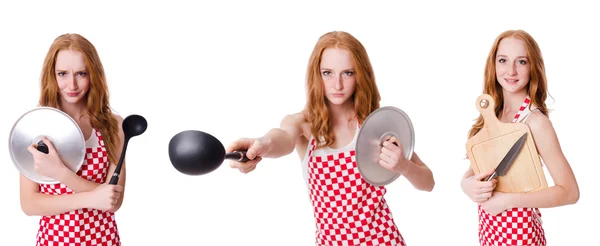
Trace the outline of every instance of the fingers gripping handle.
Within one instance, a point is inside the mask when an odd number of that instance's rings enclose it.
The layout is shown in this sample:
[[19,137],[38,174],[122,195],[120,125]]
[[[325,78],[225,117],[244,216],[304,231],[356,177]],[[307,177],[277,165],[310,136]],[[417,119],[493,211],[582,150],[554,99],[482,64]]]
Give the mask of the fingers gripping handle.
[[498,177],[497,173],[495,172],[493,173],[491,173],[493,174],[489,176],[486,181],[490,181],[495,178]]
[[246,154],[247,154],[247,151],[233,151],[235,152],[227,153],[226,154],[225,159],[231,159],[236,160],[239,162],[245,162],[249,161],[249,159]]

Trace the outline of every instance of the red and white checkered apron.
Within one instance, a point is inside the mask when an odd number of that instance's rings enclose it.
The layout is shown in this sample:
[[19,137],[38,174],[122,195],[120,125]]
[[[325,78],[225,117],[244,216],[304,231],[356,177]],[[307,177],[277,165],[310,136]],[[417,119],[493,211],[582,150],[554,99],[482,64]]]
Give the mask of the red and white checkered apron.
[[[42,216],[38,225],[40,225],[37,236],[37,246],[53,246],[116,246],[121,245],[114,213],[110,212],[104,212],[94,209],[84,208],[52,216]],[[106,179],[109,165],[107,152],[100,132],[94,130],[98,140],[98,147],[90,148],[86,148],[86,155],[85,162],[76,174],[88,180],[98,183],[104,183]],[[40,184],[40,192],[45,194],[56,195],[73,194],[73,191],[63,184],[59,183],[50,185],[44,184]]]
[[358,171],[355,159],[355,150],[345,151],[334,153],[329,153],[323,156],[312,156],[316,146],[315,138],[311,138],[308,160],[308,182],[310,197],[314,210],[314,216],[316,220],[316,244],[321,246],[342,245],[406,245],[402,236],[395,224],[392,215],[384,197],[386,193],[386,188],[382,186],[373,186],[364,180]]
[[[538,208],[511,208],[496,216],[490,215],[478,205],[479,223],[479,241],[482,246],[511,246],[516,245],[545,246],[546,241],[541,219],[541,214]],[[513,123],[517,123],[522,113],[527,110],[531,99],[527,97],[512,121]]]

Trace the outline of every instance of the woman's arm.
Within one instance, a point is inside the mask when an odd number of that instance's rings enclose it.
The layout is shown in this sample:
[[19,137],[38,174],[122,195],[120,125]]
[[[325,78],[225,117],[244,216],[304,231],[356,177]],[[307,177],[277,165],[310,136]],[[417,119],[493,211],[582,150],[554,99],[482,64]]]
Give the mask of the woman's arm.
[[434,178],[432,172],[428,167],[419,157],[414,151],[411,158],[408,162],[408,165],[405,170],[401,174],[407,178],[408,180],[416,189],[429,192],[433,190],[435,183]]
[[[79,193],[91,191],[101,185],[101,183],[97,183],[86,179],[79,176],[74,172],[66,168],[62,173],[62,174],[58,179],[61,183],[65,185],[76,193]],[[107,177],[110,178],[110,176]]]
[[279,128],[274,128],[270,130],[263,136],[259,138],[242,138],[235,141],[226,148],[226,152],[246,150],[246,155],[250,160],[246,162],[239,162],[235,160],[230,160],[230,167],[239,169],[243,173],[248,173],[254,170],[257,164],[264,158],[278,158],[290,154],[295,148],[297,141],[299,141],[302,134],[301,126],[304,119],[303,115],[300,113],[285,116],[282,120]]
[[[247,150],[247,157],[254,160],[254,157],[267,158],[278,158],[292,153],[295,148],[297,142],[302,134],[301,125],[304,120],[304,116],[300,113],[285,116],[280,123],[280,127],[269,130],[266,134],[259,138],[253,139],[241,138],[229,145],[226,151],[229,152],[239,150]],[[254,161],[250,161],[246,164],[250,165],[254,163]],[[235,163],[232,167],[238,167]],[[236,162],[232,160],[232,164]]]
[[269,144],[269,148],[266,152],[262,154],[262,157],[269,158],[278,158],[289,154],[293,152],[295,148],[297,142],[300,136],[302,136],[301,124],[304,122],[304,116],[300,113],[289,115],[284,117],[280,123],[280,128],[274,128],[267,132],[263,137],[259,138],[259,141],[263,141]]
[[89,201],[87,192],[73,194],[61,195],[50,195],[39,193],[39,185],[20,174],[20,200],[22,211],[28,216],[49,216],[59,214],[78,209],[88,207],[87,201]]
[[555,184],[553,187],[533,192],[525,193],[513,193],[507,194],[509,207],[523,207],[546,208],[562,206],[576,203],[580,196],[577,182],[573,172],[561,149],[557,136],[550,120],[541,113],[536,112],[529,117],[528,123],[535,141],[538,152],[542,158]]

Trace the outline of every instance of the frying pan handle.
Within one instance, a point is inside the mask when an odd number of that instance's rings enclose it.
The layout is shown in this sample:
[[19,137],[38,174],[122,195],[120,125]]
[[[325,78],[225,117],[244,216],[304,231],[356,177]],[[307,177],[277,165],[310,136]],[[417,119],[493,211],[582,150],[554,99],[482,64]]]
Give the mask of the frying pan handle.
[[50,153],[49,152],[48,146],[42,141],[44,140],[40,140],[37,144],[37,150],[46,154]]
[[233,151],[235,152],[227,153],[226,152],[225,159],[229,159],[236,160],[239,162],[245,162],[249,161],[248,157],[246,155],[247,151]]

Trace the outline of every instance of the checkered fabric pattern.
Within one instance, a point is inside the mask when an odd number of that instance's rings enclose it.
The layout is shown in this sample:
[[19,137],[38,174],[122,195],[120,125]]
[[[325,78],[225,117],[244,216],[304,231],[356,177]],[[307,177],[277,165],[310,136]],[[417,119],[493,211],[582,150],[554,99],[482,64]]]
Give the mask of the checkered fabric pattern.
[[501,215],[493,216],[485,212],[479,205],[479,216],[480,220],[479,227],[479,238],[482,246],[510,246],[517,245],[540,246],[545,246],[546,242],[541,220],[541,214],[538,209],[526,208],[515,208],[505,211]]
[[[74,211],[52,216],[42,216],[38,225],[40,225],[37,236],[37,246],[117,246],[121,245],[114,214],[110,212],[104,212],[94,209],[83,208]],[[100,132],[94,130],[98,141],[98,147],[91,148],[87,148],[85,162],[77,173],[80,176],[94,182],[101,183],[105,183],[109,165],[107,152]],[[49,185],[45,184],[40,184],[40,192],[44,194],[54,195],[73,194],[74,192],[62,183]]]
[[325,156],[313,156],[313,152],[316,146],[315,140],[311,138],[311,146],[308,158],[308,179],[311,201],[313,205],[316,222],[316,245],[405,245],[405,242],[394,222],[393,217],[384,198],[386,190],[383,186],[375,187],[366,182],[361,176],[357,169],[354,150],[329,154]]
[[[478,208],[479,220],[479,239],[481,246],[510,246],[517,245],[540,246],[545,246],[546,242],[539,209],[535,208],[513,208],[505,211],[499,215],[495,216],[488,214],[479,204]],[[518,122],[526,118],[529,113],[528,108],[531,101],[529,96],[527,96],[512,121],[514,123]],[[521,118],[522,114],[525,117]]]

